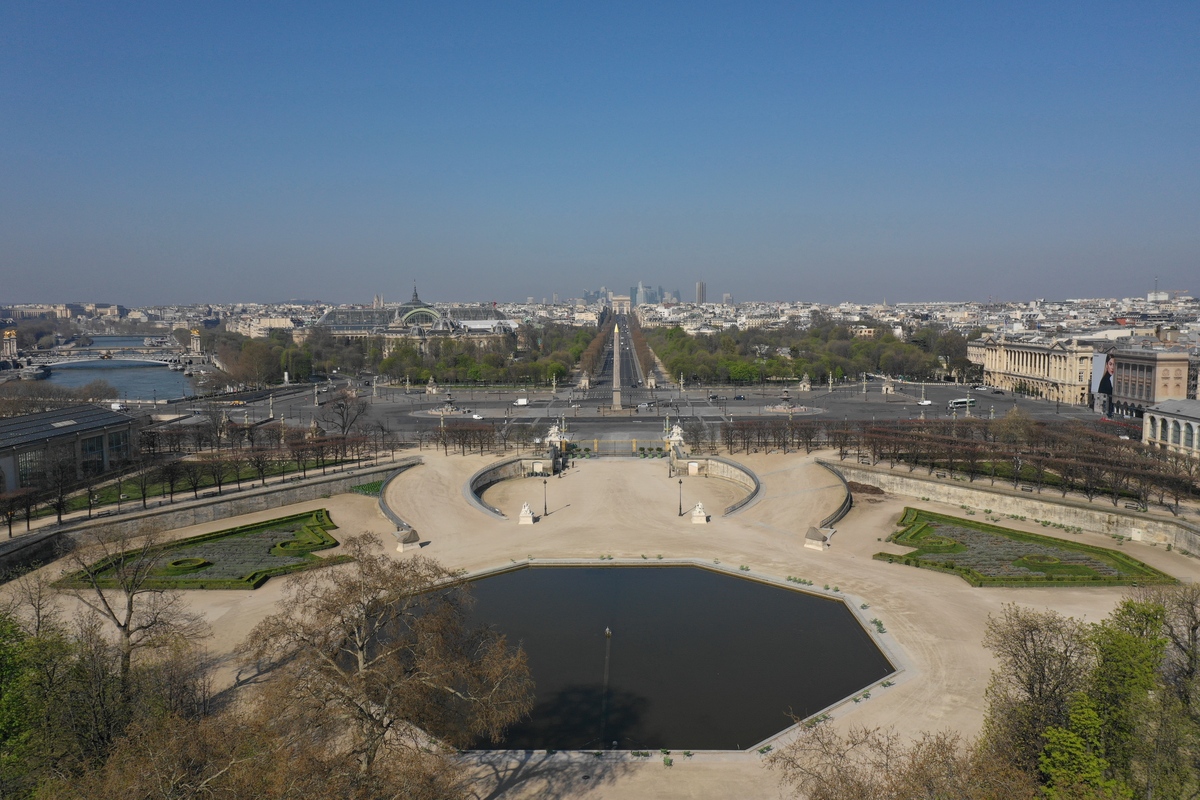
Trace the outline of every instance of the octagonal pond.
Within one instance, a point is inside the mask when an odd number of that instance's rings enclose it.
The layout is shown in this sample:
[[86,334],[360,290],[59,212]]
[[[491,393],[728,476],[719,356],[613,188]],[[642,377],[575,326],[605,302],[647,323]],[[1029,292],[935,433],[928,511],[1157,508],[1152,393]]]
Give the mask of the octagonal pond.
[[510,729],[503,739],[480,746],[508,749],[621,749],[732,750],[750,747],[792,725],[789,712],[803,718],[875,684],[895,671],[850,610],[840,601],[698,567],[538,567],[534,565],[472,580],[474,622],[491,625],[525,648],[537,689],[532,717]]

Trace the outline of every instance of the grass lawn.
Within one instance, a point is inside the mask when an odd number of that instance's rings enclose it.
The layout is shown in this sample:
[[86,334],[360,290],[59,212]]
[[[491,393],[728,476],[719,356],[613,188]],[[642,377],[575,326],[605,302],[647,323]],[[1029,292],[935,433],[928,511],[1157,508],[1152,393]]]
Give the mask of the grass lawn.
[[975,586],[1067,585],[1087,582],[1099,585],[1127,585],[1139,583],[1174,583],[1173,578],[1119,551],[1013,530],[990,524],[906,507],[901,523],[905,527],[890,536],[887,540],[915,549],[904,555],[876,553],[874,559],[954,573]]
[[[153,551],[156,565],[145,587],[157,589],[256,589],[272,576],[348,561],[348,557],[320,558],[313,552],[337,546],[338,542],[327,531],[336,528],[325,509],[228,529],[165,543]],[[90,567],[99,574],[102,587],[120,559],[119,554],[94,564]],[[64,577],[58,585],[67,587],[84,586],[84,572],[78,572]]]

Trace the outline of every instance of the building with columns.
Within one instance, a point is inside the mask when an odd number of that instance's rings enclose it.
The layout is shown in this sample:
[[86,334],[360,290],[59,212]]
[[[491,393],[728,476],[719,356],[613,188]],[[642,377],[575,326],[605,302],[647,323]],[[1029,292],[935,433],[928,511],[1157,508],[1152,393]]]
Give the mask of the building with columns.
[[1187,398],[1189,365],[1189,353],[1182,349],[1169,350],[1160,348],[1119,348],[1112,351],[1115,364],[1113,379],[1113,398],[1114,412],[1123,416],[1142,416],[1146,409],[1157,404],[1172,400],[1183,400]]
[[1143,443],[1200,458],[1200,400],[1169,400],[1146,409],[1143,416]]
[[1074,339],[1048,339],[1041,337],[1009,337],[1003,335],[985,337],[969,344],[968,356],[971,361],[983,366],[985,384],[1007,391],[1025,393],[1073,405],[1087,405],[1089,398],[1092,354],[1096,351],[1093,343]]

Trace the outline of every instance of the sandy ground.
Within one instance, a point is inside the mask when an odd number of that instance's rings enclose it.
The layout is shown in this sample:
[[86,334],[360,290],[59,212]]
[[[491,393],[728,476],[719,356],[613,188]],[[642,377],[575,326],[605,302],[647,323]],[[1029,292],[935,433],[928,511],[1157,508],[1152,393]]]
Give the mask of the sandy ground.
[[[494,457],[436,455],[425,452],[426,463],[401,475],[390,487],[388,503],[421,534],[422,548],[398,554],[389,526],[373,499],[344,495],[172,532],[181,537],[320,507],[327,507],[342,536],[364,530],[379,534],[392,557],[406,558],[415,552],[473,572],[534,558],[616,559],[687,558],[750,566],[755,575],[778,581],[792,575],[839,587],[854,605],[870,604],[863,617],[878,617],[888,629],[881,641],[901,671],[893,687],[874,690],[870,699],[834,709],[836,724],[892,726],[904,734],[950,728],[971,737],[980,730],[992,657],[980,644],[986,620],[1010,602],[1095,621],[1105,617],[1126,591],[1120,588],[975,589],[956,577],[870,559],[874,552],[905,549],[880,542],[893,530],[906,504],[957,515],[960,508],[896,496],[860,496],[824,551],[803,548],[803,533],[837,507],[842,497],[841,483],[810,456],[773,454],[736,457],[759,474],[763,489],[759,499],[730,518],[720,517],[722,509],[745,491],[719,479],[683,478],[684,510],[701,501],[712,516],[710,525],[692,525],[689,515],[678,516],[680,486],[663,461],[630,459],[580,461],[561,478],[550,478],[544,488],[549,513],[532,526],[516,524],[522,502],[542,512],[542,479],[509,480],[487,490],[484,500],[510,516],[501,521],[467,504],[462,493],[467,477]],[[700,798],[781,796],[777,780],[756,753],[700,753],[665,767],[661,760],[598,759],[588,754],[534,754],[473,756],[477,798]],[[232,651],[259,619],[275,610],[288,581],[275,578],[256,591],[187,592],[192,607],[206,617],[215,632],[208,646],[221,664],[216,685],[228,685],[235,676]],[[1200,561],[1144,544],[1126,542],[1124,551],[1183,580],[1200,577]],[[1098,534],[1066,534],[1031,523],[1011,522],[1013,527],[1109,547],[1116,543]]]

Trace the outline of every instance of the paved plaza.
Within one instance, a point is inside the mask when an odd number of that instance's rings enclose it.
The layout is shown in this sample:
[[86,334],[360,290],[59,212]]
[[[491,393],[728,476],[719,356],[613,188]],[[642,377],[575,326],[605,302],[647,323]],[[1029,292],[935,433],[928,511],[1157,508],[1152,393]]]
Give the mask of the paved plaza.
[[[404,473],[390,484],[387,500],[393,509],[420,533],[422,548],[396,553],[392,529],[372,497],[340,495],[171,532],[182,537],[322,507],[328,508],[339,538],[362,530],[377,533],[392,558],[408,558],[414,552],[471,572],[529,560],[578,559],[600,564],[600,555],[613,556],[613,563],[654,558],[715,561],[734,570],[745,564],[756,577],[783,582],[789,575],[836,586],[856,604],[865,602],[888,629],[883,641],[903,670],[893,687],[874,691],[870,699],[834,709],[836,724],[893,726],[907,737],[924,730],[951,729],[972,737],[980,731],[992,658],[980,643],[987,619],[1009,601],[1096,621],[1107,615],[1126,590],[1119,588],[973,588],[955,576],[871,560],[875,551],[904,548],[883,543],[907,504],[954,515],[959,509],[910,497],[860,495],[823,552],[804,547],[804,533],[839,506],[844,495],[841,481],[814,461],[820,454],[760,454],[734,458],[757,472],[763,486],[760,497],[732,517],[721,517],[722,508],[743,496],[744,490],[718,478],[683,478],[682,495],[685,511],[700,501],[713,517],[709,525],[692,525],[688,515],[679,516],[680,486],[663,459],[582,459],[562,477],[517,479],[496,484],[484,493],[485,502],[506,512],[505,521],[469,505],[462,490],[470,475],[498,456],[442,455],[425,450],[425,463]],[[675,758],[669,769],[659,759],[597,758],[589,754],[493,754],[467,757],[479,778],[476,797],[534,798],[549,797],[631,798],[778,797],[777,777],[764,768],[759,754],[722,752]],[[208,646],[218,661],[217,689],[228,686],[237,678],[232,651],[259,619],[274,611],[288,580],[282,577],[254,591],[191,591],[186,598],[211,623],[214,635]],[[1200,577],[1200,561],[1145,544],[1127,542],[1124,551],[1183,580]],[[520,506],[526,502],[541,516],[544,495],[548,513],[532,526],[516,523]],[[1112,540],[1090,532],[1071,540],[1112,547]],[[1013,522],[1013,526],[1049,536],[1057,533],[1034,523]]]

